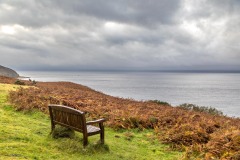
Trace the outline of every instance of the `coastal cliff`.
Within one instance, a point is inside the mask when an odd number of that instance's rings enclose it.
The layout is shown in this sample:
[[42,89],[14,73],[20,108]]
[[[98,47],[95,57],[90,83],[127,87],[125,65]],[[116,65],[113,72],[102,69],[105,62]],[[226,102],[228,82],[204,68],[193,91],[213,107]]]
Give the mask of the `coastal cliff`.
[[14,78],[18,78],[19,76],[19,74],[15,71],[11,69],[0,65],[0,76],[2,76]]

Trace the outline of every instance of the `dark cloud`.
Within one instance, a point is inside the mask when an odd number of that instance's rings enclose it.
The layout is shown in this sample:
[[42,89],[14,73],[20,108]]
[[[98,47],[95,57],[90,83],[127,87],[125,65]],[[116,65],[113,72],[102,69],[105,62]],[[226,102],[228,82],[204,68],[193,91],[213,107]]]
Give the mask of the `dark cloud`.
[[145,69],[149,70],[156,69],[233,69],[240,70],[240,48],[239,41],[240,33],[239,29],[240,23],[240,2],[236,0],[224,1],[226,0],[203,0],[199,1],[195,0],[161,0],[157,1],[149,0],[123,0],[117,1],[107,0],[73,0],[69,1],[61,0],[43,0],[39,1],[33,0],[0,0],[0,47],[1,53],[0,64],[18,69],[39,70],[65,70],[98,69]]
[[[132,23],[137,25],[141,25],[154,26],[159,24],[174,23],[174,17],[179,7],[180,1],[176,0],[163,0],[159,1],[149,0],[148,1],[142,0],[134,1],[136,0],[123,0],[119,1],[105,0],[98,0],[97,2],[94,0],[72,0],[71,2],[63,0],[54,1],[50,1],[46,0],[38,1],[9,0],[2,2],[2,8],[6,11],[0,17],[0,22],[10,24],[15,24],[15,23],[31,27],[43,27],[41,26],[57,23],[62,23],[79,24],[81,19],[80,17],[84,16],[89,18],[93,17],[100,20],[107,21],[115,21],[125,23]],[[12,9],[6,9],[7,7]]]
[[173,18],[177,11],[179,7],[180,1],[176,0],[163,0],[159,1],[151,0],[137,0],[139,1],[131,0],[123,0],[119,1],[105,0],[98,0],[97,2],[94,0],[87,0],[89,1],[84,0],[78,1],[80,0],[75,0],[70,2],[63,0],[59,1],[52,2],[52,6],[56,6],[64,12],[70,15],[86,15],[97,18],[102,20],[111,21],[115,21],[125,23],[133,23],[139,25],[143,25],[154,26],[152,25],[171,23],[173,22]]

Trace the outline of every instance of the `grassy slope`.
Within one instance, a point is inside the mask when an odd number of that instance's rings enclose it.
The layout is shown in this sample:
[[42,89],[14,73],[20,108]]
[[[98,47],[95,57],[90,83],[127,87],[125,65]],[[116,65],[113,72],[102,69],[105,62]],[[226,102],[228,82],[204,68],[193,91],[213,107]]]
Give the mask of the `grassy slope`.
[[49,136],[50,128],[50,122],[48,116],[38,111],[30,113],[16,112],[7,102],[7,95],[8,91],[17,88],[17,86],[5,84],[0,84],[0,133],[0,159],[67,159],[105,159],[107,160],[126,159],[178,159],[181,155],[181,153],[177,152],[168,151],[168,147],[159,143],[153,138],[152,131],[146,130],[142,132],[137,132],[136,130],[122,131],[115,131],[109,128],[106,128],[106,145],[99,145],[97,142],[100,136],[93,136],[89,137],[90,144],[84,149],[82,146],[82,135],[77,132],[74,139],[63,138],[57,139],[53,139]]

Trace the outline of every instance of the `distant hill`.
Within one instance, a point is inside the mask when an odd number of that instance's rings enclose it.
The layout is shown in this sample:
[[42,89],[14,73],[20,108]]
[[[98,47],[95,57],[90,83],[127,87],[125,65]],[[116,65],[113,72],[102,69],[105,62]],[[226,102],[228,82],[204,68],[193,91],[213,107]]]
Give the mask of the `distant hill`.
[[19,74],[15,71],[11,69],[0,65],[0,76],[4,76],[8,77],[17,78],[19,77]]

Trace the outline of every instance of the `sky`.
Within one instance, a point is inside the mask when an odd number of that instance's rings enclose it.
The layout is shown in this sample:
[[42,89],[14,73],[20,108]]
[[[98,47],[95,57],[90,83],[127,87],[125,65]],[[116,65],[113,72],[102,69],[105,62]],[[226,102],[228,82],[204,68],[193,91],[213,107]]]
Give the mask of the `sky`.
[[240,0],[68,0],[0,0],[0,65],[19,70],[88,70],[240,70]]

